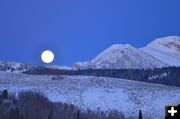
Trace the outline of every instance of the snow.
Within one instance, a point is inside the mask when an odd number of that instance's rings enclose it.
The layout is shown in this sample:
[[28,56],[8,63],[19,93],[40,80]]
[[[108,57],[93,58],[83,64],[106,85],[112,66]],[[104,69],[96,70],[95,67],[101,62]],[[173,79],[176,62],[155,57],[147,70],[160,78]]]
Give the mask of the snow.
[[[180,66],[180,49],[177,48],[180,48],[180,37],[170,36],[172,37],[168,37],[157,39],[149,44],[145,47],[141,49],[143,51],[152,56],[156,58],[162,62],[163,62],[171,66]],[[174,45],[175,44],[177,45]]]
[[123,112],[126,112],[126,116],[127,114],[128,116],[127,112],[128,113],[131,106],[134,106],[133,103],[130,102],[128,98],[128,96],[124,91],[123,89],[118,89],[120,88],[115,89],[101,88],[89,88],[89,89],[82,93],[83,100],[83,105],[89,107],[91,109],[99,109],[103,111],[107,111],[107,109],[111,110],[115,109],[120,110]]
[[166,36],[168,37],[158,38],[156,39],[149,44],[147,45],[150,46],[155,46],[162,45],[173,44],[171,43],[178,45],[180,45],[180,37],[176,36]]
[[85,66],[86,68],[89,63],[89,61],[82,62],[78,61],[80,62],[76,62],[75,65],[74,63],[72,69],[76,70],[81,69],[85,69]]
[[102,110],[107,111],[114,109],[116,109],[124,113],[126,117],[133,118],[137,118],[139,109],[143,112],[144,118],[163,119],[164,117],[164,108],[166,104],[180,104],[180,88],[178,87],[167,86],[156,84],[145,83],[136,81],[132,81],[124,79],[112,78],[103,77],[81,76],[64,76],[64,79],[56,80],[51,79],[56,76],[33,75],[17,74],[10,73],[0,72],[0,90],[7,89],[12,93],[16,93],[20,91],[25,90],[39,91],[45,94],[51,100],[57,102],[59,101],[74,104],[85,110],[88,109],[96,110],[98,109]]
[[163,74],[155,75],[148,77],[149,80],[151,80],[159,78],[163,78],[167,76],[167,73],[161,73]]

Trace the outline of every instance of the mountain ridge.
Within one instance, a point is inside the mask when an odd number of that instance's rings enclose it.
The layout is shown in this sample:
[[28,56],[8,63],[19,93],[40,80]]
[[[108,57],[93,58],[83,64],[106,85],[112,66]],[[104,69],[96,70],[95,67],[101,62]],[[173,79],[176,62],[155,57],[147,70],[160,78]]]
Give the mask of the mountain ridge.
[[[114,44],[109,47],[96,56],[94,59],[88,61],[82,62],[78,62],[73,65],[73,69],[123,69],[121,68],[129,69],[133,68],[137,69],[150,68],[158,68],[170,66],[180,66],[180,37],[176,36],[169,36],[167,37],[159,38],[154,40],[147,45],[147,46],[140,48],[136,48],[132,46],[129,44]],[[160,55],[163,54],[162,56]]]
[[87,69],[139,69],[158,68],[172,66],[180,66],[180,37],[176,36],[167,36],[169,37],[158,38],[154,40],[148,44],[144,47],[140,48],[136,48],[129,44],[114,44],[109,47],[102,52],[98,54],[95,58],[88,61],[75,63],[70,69],[70,67],[54,65],[45,66],[41,66],[28,64],[14,62],[6,61],[0,61],[0,70],[9,72],[20,73],[24,72],[32,68],[45,67],[43,68],[58,69],[70,70]]

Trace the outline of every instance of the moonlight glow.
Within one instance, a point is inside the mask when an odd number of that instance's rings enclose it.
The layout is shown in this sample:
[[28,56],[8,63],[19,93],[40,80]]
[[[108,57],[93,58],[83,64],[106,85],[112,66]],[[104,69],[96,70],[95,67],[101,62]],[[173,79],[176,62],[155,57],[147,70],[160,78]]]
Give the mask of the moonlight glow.
[[53,52],[49,50],[46,50],[42,52],[41,56],[41,60],[45,63],[50,63],[54,60],[54,56]]

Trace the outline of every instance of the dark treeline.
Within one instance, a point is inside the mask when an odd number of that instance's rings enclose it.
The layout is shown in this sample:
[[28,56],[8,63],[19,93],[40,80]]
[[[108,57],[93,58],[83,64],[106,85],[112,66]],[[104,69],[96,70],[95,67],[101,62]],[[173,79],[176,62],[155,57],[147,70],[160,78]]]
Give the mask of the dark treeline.
[[176,86],[180,86],[180,67],[166,67],[164,68],[146,69],[97,69],[79,70],[63,70],[44,68],[38,68],[32,69],[23,73],[29,74],[48,75],[84,75],[102,77],[109,77],[126,79],[133,80],[141,81],[145,82],[156,83],[160,84]]
[[61,103],[54,103],[48,100],[49,99],[43,96],[43,95],[39,93],[29,92],[23,92],[19,94],[18,98],[14,96],[8,96],[8,93],[6,89],[0,96],[0,119],[123,119],[125,118],[124,115],[116,110],[113,110],[107,113],[108,112],[96,111],[90,111],[92,110],[82,111],[80,110],[75,106],[71,104]]

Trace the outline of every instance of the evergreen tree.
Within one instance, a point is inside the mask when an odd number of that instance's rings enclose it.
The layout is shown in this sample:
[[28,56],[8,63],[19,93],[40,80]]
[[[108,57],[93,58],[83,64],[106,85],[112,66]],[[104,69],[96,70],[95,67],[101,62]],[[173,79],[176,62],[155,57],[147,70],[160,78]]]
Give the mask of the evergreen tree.
[[19,119],[20,115],[19,117],[19,110],[16,106],[15,108],[12,107],[9,112],[9,115],[10,119]]
[[8,91],[6,90],[4,90],[2,94],[2,97],[5,99],[9,98],[8,97]]
[[78,109],[77,114],[77,119],[80,119],[80,111]]
[[53,113],[53,111],[51,110],[48,116],[48,119],[52,119]]
[[140,109],[139,111],[139,119],[144,119],[142,117],[142,113]]

